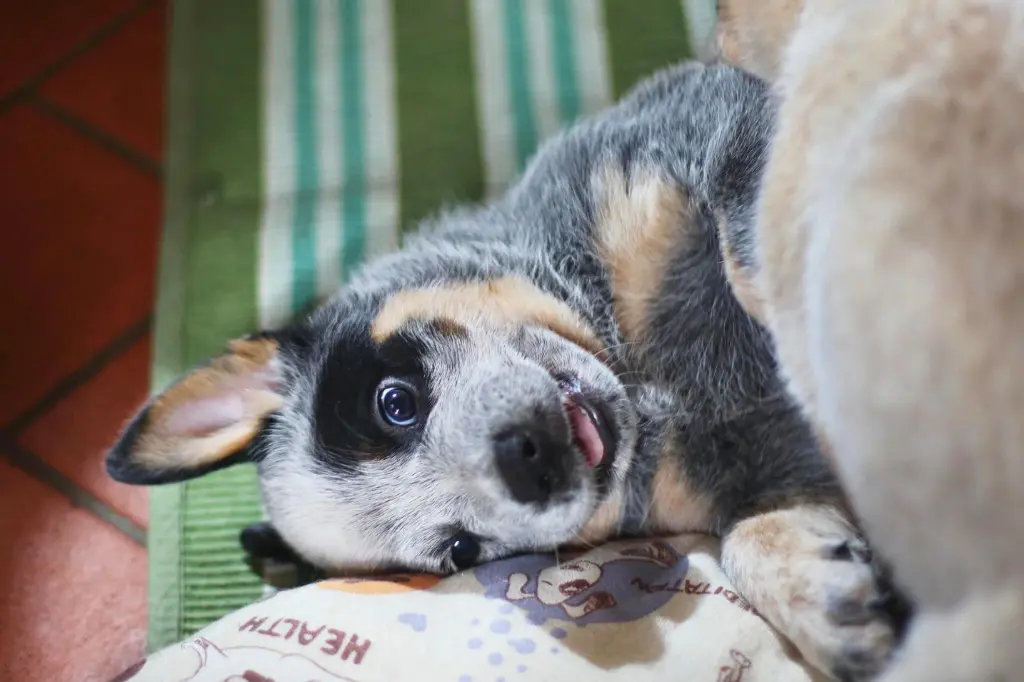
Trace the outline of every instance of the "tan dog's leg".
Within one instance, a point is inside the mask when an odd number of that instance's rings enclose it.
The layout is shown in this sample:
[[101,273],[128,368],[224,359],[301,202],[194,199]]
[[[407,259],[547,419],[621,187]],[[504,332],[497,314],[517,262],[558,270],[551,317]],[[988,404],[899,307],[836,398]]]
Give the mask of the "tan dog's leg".
[[[747,290],[753,276],[759,317],[772,329],[788,383],[833,452],[845,485],[871,536],[923,612],[898,663],[885,682],[1024,680],[1021,638],[1024,626],[1024,382],[1024,110],[1024,4],[1010,0],[809,1],[802,17],[764,19],[758,12],[792,8],[791,2],[726,0],[722,44],[738,63],[777,80],[782,107],[759,210],[759,273],[731,272]],[[796,26],[789,47],[779,26]]]
[[717,33],[718,48],[723,58],[770,81],[776,80],[781,67],[783,50],[795,29],[804,0],[720,0]]
[[1001,591],[972,599],[950,614],[924,614],[915,623],[896,662],[878,682],[1019,682],[1024,679],[1024,647],[1020,644],[1024,629],[1024,595],[1014,591]]
[[836,83],[805,78],[800,91],[814,128],[840,117],[826,112],[839,108],[850,112],[831,145],[818,139],[811,154],[810,202],[805,210],[811,224],[804,282],[809,345],[820,419],[831,439],[838,468],[870,535],[924,609],[945,609],[970,593],[1024,577],[1024,268],[1024,89],[1024,4],[1007,0],[945,2],[918,0],[901,3],[902,16],[889,4],[871,2],[817,59],[850,76],[839,95]]
[[940,627],[971,628],[988,593],[1024,587],[1024,258],[1024,4],[1007,0],[864,2],[836,4],[828,0],[810,0],[782,69],[780,126],[766,176],[759,223],[761,267],[757,282],[792,390],[827,435],[844,482],[874,544],[879,547],[924,614],[902,661],[888,680],[1020,680],[1024,675],[1017,663],[1021,626],[1013,625],[1018,640],[988,639],[986,677],[970,676],[960,648],[941,645]]
[[722,539],[722,566],[738,590],[763,616],[791,640],[808,662],[838,679],[847,680],[869,679],[883,669],[889,658],[894,642],[894,629],[880,608],[885,596],[879,592],[879,580],[864,544],[843,514],[833,507],[806,505],[756,515],[739,523]]

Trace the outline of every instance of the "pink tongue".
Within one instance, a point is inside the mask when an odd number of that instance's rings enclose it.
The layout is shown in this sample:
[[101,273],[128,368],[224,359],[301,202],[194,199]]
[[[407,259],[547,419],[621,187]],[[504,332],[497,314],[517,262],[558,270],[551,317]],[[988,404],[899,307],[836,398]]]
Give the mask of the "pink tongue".
[[585,457],[588,467],[596,467],[602,460],[604,456],[604,446],[596,427],[584,410],[575,405],[569,405],[569,415],[574,436]]

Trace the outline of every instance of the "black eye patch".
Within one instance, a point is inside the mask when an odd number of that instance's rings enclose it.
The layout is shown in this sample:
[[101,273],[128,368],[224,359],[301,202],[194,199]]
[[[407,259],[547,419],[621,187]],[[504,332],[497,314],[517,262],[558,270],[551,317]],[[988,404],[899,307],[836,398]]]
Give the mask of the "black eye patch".
[[321,462],[337,470],[351,471],[367,460],[388,457],[407,451],[415,445],[432,405],[424,367],[424,356],[430,352],[431,341],[420,328],[401,329],[380,343],[372,340],[368,326],[349,327],[336,334],[321,370],[315,400],[313,420],[318,446],[315,454]]

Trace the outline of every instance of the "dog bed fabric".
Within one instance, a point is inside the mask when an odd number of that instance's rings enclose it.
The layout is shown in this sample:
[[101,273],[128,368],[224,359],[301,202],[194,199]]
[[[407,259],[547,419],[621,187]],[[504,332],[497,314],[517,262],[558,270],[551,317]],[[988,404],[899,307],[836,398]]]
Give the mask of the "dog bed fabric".
[[423,575],[399,575],[369,579],[331,579],[280,593],[243,608],[125,671],[117,682],[267,682],[432,680],[458,682],[505,680],[705,680],[709,682],[817,682],[824,679],[791,659],[775,633],[729,586],[716,561],[717,542],[706,537],[691,536],[674,539],[612,543],[575,557],[521,556],[487,564],[445,579]]
[[[190,367],[220,350],[228,339],[282,323],[337,287],[362,260],[400,245],[403,229],[448,204],[479,200],[503,191],[520,171],[538,142],[579,117],[604,107],[652,70],[696,53],[709,42],[715,0],[216,0],[179,0],[173,4],[165,226],[162,245],[152,384],[158,390]],[[241,466],[194,481],[152,489],[150,520],[150,652],[175,643],[262,596],[261,582],[244,563],[237,533],[261,516],[254,468]],[[308,588],[295,596],[280,596],[265,605],[277,607],[305,595],[360,600],[364,597]],[[210,641],[224,646],[220,628],[209,631]],[[375,672],[364,679],[388,679]]]

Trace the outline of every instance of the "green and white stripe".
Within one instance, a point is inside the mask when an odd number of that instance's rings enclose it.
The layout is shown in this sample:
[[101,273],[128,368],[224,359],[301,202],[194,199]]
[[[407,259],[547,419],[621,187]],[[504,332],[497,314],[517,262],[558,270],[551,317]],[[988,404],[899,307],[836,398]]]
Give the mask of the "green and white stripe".
[[[362,59],[365,75],[363,82],[365,95],[363,108],[365,137],[364,156],[368,181],[364,189],[366,206],[365,237],[365,252],[358,258],[373,257],[397,248],[400,231],[399,157],[397,147],[397,125],[395,79],[395,59],[393,19],[394,9],[391,0],[362,0]],[[357,266],[359,261],[354,259],[347,261],[349,268]]]
[[260,323],[265,328],[277,327],[317,300],[329,295],[366,257],[391,250],[397,245],[399,207],[392,39],[392,8],[390,0],[264,0],[264,82],[263,99],[265,147],[264,168],[266,206],[260,226]]
[[472,20],[479,125],[484,153],[487,194],[492,196],[506,189],[525,165],[539,143],[578,118],[611,103],[611,89],[603,14],[600,0],[470,0]]
[[297,180],[297,164],[294,138],[295,122],[295,90],[292,76],[294,57],[291,3],[265,0],[263,4],[263,119],[264,154],[263,169],[265,206],[261,218],[258,255],[259,325],[265,329],[273,328],[290,318],[292,310],[292,229]]
[[684,13],[687,25],[689,42],[695,57],[705,59],[711,56],[711,48],[713,44],[713,36],[716,20],[716,2],[712,0],[682,0]]
[[[317,210],[315,219],[316,259],[316,296],[322,297],[330,294],[342,279],[342,255],[344,248],[343,190],[345,175],[342,157],[345,149],[342,134],[342,92],[340,71],[339,6],[337,2],[318,0],[314,3],[313,24],[314,38],[312,56],[315,63],[312,83],[315,93],[314,107],[317,150],[317,166],[319,179]],[[274,106],[270,100],[272,89],[264,92],[265,106]]]

